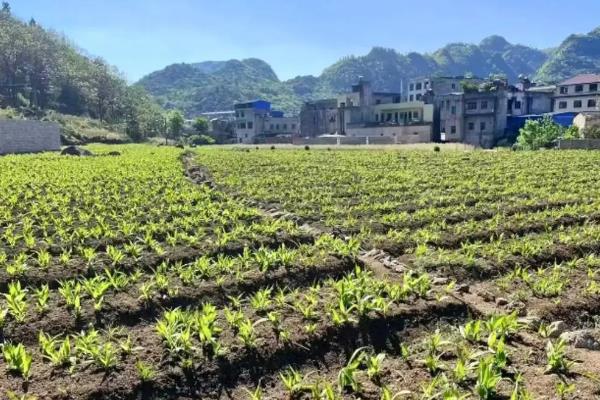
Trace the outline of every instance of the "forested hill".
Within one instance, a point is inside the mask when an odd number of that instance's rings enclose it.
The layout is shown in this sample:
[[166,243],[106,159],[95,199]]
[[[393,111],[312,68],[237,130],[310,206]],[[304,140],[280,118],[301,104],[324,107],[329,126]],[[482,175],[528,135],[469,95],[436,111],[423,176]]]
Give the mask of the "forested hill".
[[550,84],[572,75],[583,72],[597,72],[600,68],[600,28],[586,35],[573,35],[556,48],[544,51],[521,45],[510,43],[501,36],[490,36],[478,44],[452,43],[430,54],[409,53],[401,54],[392,49],[376,47],[364,56],[350,56],[342,59],[324,70],[320,76],[300,76],[287,81],[280,81],[267,63],[257,59],[189,64],[174,64],[141,79],[139,84],[147,89],[165,108],[181,108],[189,116],[196,115],[201,112],[229,109],[234,102],[258,98],[270,99],[276,107],[289,111],[298,111],[302,101],[330,96],[345,90],[361,75],[372,81],[375,90],[398,91],[408,78],[426,75],[460,75],[469,73],[484,77],[494,73],[504,75],[513,83],[521,73]]
[[289,86],[279,80],[269,65],[263,61],[256,59],[245,59],[220,62],[208,62],[193,64],[173,64],[160,71],[155,72],[143,78],[138,84],[149,92],[166,108],[175,108],[183,110],[190,117],[204,111],[216,111],[232,109],[232,102],[245,99],[267,98],[285,109],[299,108],[301,104],[297,95]]
[[9,3],[4,2],[0,11],[0,106],[14,108],[25,115],[33,117],[42,116],[50,109],[65,114],[91,117],[125,131],[134,139],[151,132],[162,111],[153,99],[140,87],[129,87],[118,71],[101,59],[85,55],[66,39],[60,35],[45,29],[34,20],[22,21],[12,15]]

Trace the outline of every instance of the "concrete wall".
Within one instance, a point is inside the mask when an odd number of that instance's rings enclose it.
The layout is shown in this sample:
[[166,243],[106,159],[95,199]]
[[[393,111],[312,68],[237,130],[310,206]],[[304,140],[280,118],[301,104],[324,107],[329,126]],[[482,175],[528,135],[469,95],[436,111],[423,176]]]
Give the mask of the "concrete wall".
[[347,145],[363,145],[367,144],[378,145],[395,144],[394,138],[390,137],[346,137],[342,136],[338,138],[332,137],[302,138],[294,138],[293,144],[298,145]]
[[334,134],[337,130],[337,99],[328,99],[314,102],[308,102],[303,105],[300,115],[300,128],[301,136],[306,137],[314,137],[325,134]]
[[50,122],[46,122],[27,120],[0,120],[0,154],[54,151],[60,150],[60,128],[58,124]]
[[426,143],[431,141],[432,129],[431,125],[412,125],[401,126],[382,126],[347,128],[347,135],[349,138],[353,137],[362,138],[369,137],[370,139],[386,137],[391,138],[393,143]]
[[577,149],[600,150],[600,139],[576,139],[574,140],[559,140],[558,144],[558,148],[564,150]]

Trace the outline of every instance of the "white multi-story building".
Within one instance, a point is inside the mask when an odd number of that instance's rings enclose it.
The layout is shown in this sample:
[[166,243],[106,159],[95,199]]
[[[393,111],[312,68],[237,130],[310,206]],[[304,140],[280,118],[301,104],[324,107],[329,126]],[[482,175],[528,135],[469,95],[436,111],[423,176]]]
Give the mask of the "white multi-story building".
[[600,75],[594,74],[583,74],[571,78],[561,83],[557,86],[554,98],[554,112],[561,113],[573,112],[576,113],[594,111],[598,111],[600,104],[600,93],[599,89],[600,83]]

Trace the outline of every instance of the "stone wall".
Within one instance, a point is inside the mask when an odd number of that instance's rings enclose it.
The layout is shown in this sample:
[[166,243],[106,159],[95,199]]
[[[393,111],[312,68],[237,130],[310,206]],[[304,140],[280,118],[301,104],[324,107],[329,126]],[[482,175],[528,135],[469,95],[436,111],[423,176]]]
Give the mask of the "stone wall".
[[0,120],[0,154],[21,153],[30,153],[48,151],[59,151],[61,146],[60,137],[60,128],[58,124],[50,122],[45,122],[29,120]]

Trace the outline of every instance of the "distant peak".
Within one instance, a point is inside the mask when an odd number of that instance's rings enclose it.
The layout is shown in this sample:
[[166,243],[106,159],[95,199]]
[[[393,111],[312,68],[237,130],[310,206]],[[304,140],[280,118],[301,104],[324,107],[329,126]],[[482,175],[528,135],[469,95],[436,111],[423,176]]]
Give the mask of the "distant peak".
[[504,51],[506,48],[512,46],[504,37],[497,35],[492,35],[485,38],[481,41],[480,46],[482,49],[490,51]]

